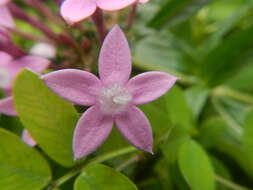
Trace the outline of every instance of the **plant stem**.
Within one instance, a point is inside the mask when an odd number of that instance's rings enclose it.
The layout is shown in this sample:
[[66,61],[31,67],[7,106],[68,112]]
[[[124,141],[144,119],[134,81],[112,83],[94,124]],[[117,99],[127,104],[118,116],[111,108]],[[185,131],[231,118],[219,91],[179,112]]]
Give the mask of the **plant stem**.
[[51,43],[51,41],[45,38],[39,37],[41,36],[37,36],[27,33],[26,33],[16,28],[9,28],[8,30],[14,33],[15,33],[15,34],[30,40],[35,41],[49,43]]
[[215,177],[216,181],[225,186],[230,188],[234,190],[251,190],[247,188],[234,183],[223,178],[221,176],[215,175]]
[[137,149],[133,147],[128,147],[115,151],[108,153],[93,159],[94,160],[92,160],[87,163],[92,164],[94,164],[101,163],[108,160],[112,159],[119,156],[135,152],[136,150],[137,152]]
[[13,3],[10,3],[9,6],[8,6],[12,14],[17,18],[26,22],[35,27],[39,29],[49,38],[53,40],[59,40],[56,34],[49,28],[41,22],[36,18],[29,15],[20,8]]
[[116,168],[117,172],[118,170],[119,172],[123,170],[129,166],[139,161],[140,159],[141,158],[137,155],[134,155],[134,156],[124,162]]
[[100,39],[101,43],[103,42],[106,34],[106,30],[104,22],[103,14],[102,10],[98,8],[94,14],[93,13],[92,19],[96,26],[97,31]]
[[133,24],[137,13],[138,3],[135,3],[132,7],[132,8],[126,21],[126,27],[127,29],[131,29],[131,28]]
[[222,86],[217,88],[214,91],[214,95],[221,96],[223,96],[238,100],[248,104],[253,104],[253,96],[252,96],[248,94],[242,93],[232,89],[225,87]]
[[58,16],[59,15],[54,14],[42,1],[34,0],[24,0],[24,2],[30,6],[32,6],[46,17],[51,21],[52,21],[56,24],[62,26],[63,26],[63,22],[62,21]]
[[101,163],[103,162],[117,157],[123,155],[135,152],[137,149],[133,147],[127,147],[122,149],[110,152],[106,154],[100,156],[82,164],[77,168],[74,169],[69,172],[52,183],[47,189],[48,190],[50,190],[60,186],[70,179],[82,172],[85,167],[89,164],[96,164]]
[[238,125],[236,121],[226,112],[217,99],[218,98],[213,97],[212,100],[212,104],[213,102],[214,107],[216,110],[218,112],[228,125],[232,131],[235,137],[239,140],[241,139],[242,133],[242,129],[240,125]]

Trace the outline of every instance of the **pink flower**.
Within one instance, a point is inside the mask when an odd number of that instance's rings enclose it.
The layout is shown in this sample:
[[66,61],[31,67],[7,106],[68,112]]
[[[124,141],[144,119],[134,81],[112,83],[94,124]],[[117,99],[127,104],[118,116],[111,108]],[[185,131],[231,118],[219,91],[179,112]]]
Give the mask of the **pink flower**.
[[37,144],[28,131],[29,130],[23,130],[22,135],[22,140],[27,144],[32,147],[36,146],[36,144]]
[[20,58],[16,59],[15,59],[7,53],[0,51],[0,89],[6,90],[5,91],[8,96],[9,97],[0,100],[0,114],[4,114],[12,116],[16,116],[16,112],[14,108],[12,98],[11,96],[12,86],[17,74],[23,69],[26,68],[30,69],[35,72],[39,73],[43,71],[49,64],[49,61],[43,58],[32,56],[24,56]]
[[[16,116],[17,114],[14,107],[13,103],[13,99],[11,95],[12,87],[12,86],[17,74],[23,69],[26,68],[31,69],[32,71],[40,73],[41,72],[49,65],[49,61],[45,59],[39,57],[31,56],[24,56],[18,59],[14,60],[13,57],[8,54],[4,52],[0,51],[0,89],[2,89],[6,91],[7,97],[3,99],[0,100],[0,114],[4,114],[12,116]],[[31,146],[35,146],[37,144],[36,143],[29,134],[27,130],[24,130],[22,134],[22,138],[24,142]]]
[[135,3],[145,3],[150,0],[66,0],[62,3],[61,8],[61,14],[64,19],[70,24],[76,23],[81,21],[91,16],[95,12],[97,8],[99,8],[106,11],[114,11],[122,9]]
[[9,28],[15,28],[15,24],[13,20],[12,16],[7,6],[5,5],[11,0],[0,0],[0,27]]
[[110,133],[114,122],[115,122],[119,130],[130,143],[141,150],[152,153],[152,147],[153,141],[151,128],[148,120],[142,111],[137,108],[136,105],[147,103],[156,99],[168,91],[174,84],[177,78],[166,73],[160,72],[149,72],[141,74],[129,80],[131,72],[131,55],[127,40],[119,27],[115,26],[110,32],[106,38],[102,47],[99,60],[99,71],[100,79],[88,72],[72,69],[67,69],[50,73],[42,77],[46,84],[55,92],[67,100],[80,105],[91,106],[81,117],[74,132],[73,147],[75,159],[88,155],[94,151],[103,143]]

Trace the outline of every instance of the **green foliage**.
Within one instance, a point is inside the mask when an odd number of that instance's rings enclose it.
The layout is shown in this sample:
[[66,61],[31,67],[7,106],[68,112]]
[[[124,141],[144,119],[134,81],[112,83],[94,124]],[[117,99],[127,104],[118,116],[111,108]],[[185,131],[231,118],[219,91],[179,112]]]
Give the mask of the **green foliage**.
[[29,147],[20,140],[19,137],[3,129],[0,129],[0,182],[1,190],[39,190],[43,188],[50,181],[51,177],[51,172],[48,164],[44,158],[35,150]]
[[181,147],[179,153],[179,163],[180,169],[184,177],[188,183],[192,190],[214,190],[215,188],[214,170],[213,169],[210,161],[207,154],[205,152],[199,144],[192,140],[187,140]]
[[251,111],[248,115],[245,122],[243,129],[244,129],[243,136],[243,142],[244,148],[246,155],[246,157],[249,161],[250,166],[251,164],[251,168],[253,168],[253,151],[252,153],[253,147],[253,137],[252,139],[253,133],[253,111]]
[[112,190],[116,190],[120,189],[125,190],[137,190],[137,188],[128,178],[111,168],[103,165],[97,164],[93,165],[88,165],[85,169],[76,180],[74,189],[77,190],[108,190],[108,189]]
[[78,115],[73,106],[56,95],[42,82],[37,75],[28,70],[24,70],[17,78],[17,80],[14,86],[14,96],[16,108],[22,122],[27,129],[28,129],[32,136],[42,149],[54,160],[64,166],[72,166],[74,162],[73,163],[72,146],[72,142],[73,130],[78,119]]

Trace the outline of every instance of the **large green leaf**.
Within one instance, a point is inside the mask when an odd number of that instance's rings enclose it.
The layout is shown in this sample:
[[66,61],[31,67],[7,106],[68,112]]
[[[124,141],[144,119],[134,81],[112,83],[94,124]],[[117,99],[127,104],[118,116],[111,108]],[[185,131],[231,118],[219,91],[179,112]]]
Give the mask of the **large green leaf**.
[[1,190],[39,190],[49,183],[51,176],[51,172],[48,164],[38,152],[34,149],[28,146],[20,140],[20,138],[13,134],[3,129],[0,129],[0,184]]
[[193,125],[192,118],[192,113],[187,103],[187,101],[185,95],[183,91],[180,87],[176,86],[174,86],[165,96],[166,100],[166,104],[168,111],[169,117],[171,121],[174,126],[178,126],[178,125],[186,130],[187,130],[191,129]]
[[128,178],[111,168],[110,167],[98,164],[93,164],[95,165],[90,165],[86,167],[84,172],[79,176],[75,182],[74,189],[77,190],[129,190],[137,190],[137,188]]
[[51,91],[48,88],[37,75],[27,70],[25,70],[19,74],[19,75],[14,86],[14,98],[17,111],[23,124],[29,131],[33,137],[42,149],[53,159],[57,162],[65,166],[70,166],[73,164],[72,147],[72,140],[73,130],[78,119],[78,115],[73,106],[59,97]]
[[179,166],[182,173],[187,182],[191,188],[193,190],[215,190],[215,185],[216,187],[214,176],[214,171],[208,156],[199,144],[192,140],[187,140],[181,147],[179,153]]

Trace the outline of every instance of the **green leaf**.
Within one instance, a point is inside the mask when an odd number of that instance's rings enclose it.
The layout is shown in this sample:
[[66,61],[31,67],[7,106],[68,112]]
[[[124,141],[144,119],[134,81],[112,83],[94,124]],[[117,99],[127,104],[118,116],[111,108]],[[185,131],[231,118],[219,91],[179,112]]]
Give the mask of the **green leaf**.
[[235,89],[245,91],[243,92],[253,93],[253,84],[250,82],[248,82],[253,80],[253,63],[252,59],[249,63],[239,70],[239,72],[229,79],[226,83],[226,85],[230,87]]
[[1,190],[41,190],[44,186],[48,184],[51,178],[51,172],[48,164],[38,152],[34,149],[28,146],[21,141],[19,137],[3,129],[0,129],[0,184]]
[[146,70],[158,70],[166,72],[175,75],[180,78],[180,82],[191,83],[195,82],[197,79],[194,77],[189,77],[185,74],[192,74],[196,69],[196,65],[195,61],[196,57],[194,49],[186,42],[176,36],[170,32],[169,33],[165,31],[160,34],[156,34],[150,35],[142,40],[139,41],[136,46],[134,62],[135,66],[142,68]]
[[86,167],[84,172],[76,179],[74,187],[75,190],[127,190],[137,190],[137,187],[126,177],[120,173],[111,168],[110,167],[99,164],[94,164]]
[[186,131],[192,128],[193,125],[192,120],[192,114],[190,109],[187,103],[185,95],[181,88],[177,87],[179,86],[175,86],[165,95],[167,108],[168,109],[169,117],[173,125],[178,126],[178,125],[185,129]]
[[247,107],[243,104],[237,101],[232,100],[227,98],[215,98],[215,96],[212,100],[214,107],[216,110],[228,125],[227,126],[229,127],[229,131],[231,134],[233,136],[239,140],[240,142],[242,134],[242,129],[241,125],[248,111]]
[[167,162],[172,164],[176,162],[178,157],[178,153],[182,144],[189,138],[189,136],[183,132],[179,130],[178,131],[176,126],[175,128],[172,132],[172,133],[168,138],[168,139],[165,143],[161,145],[162,152]]
[[235,74],[238,70],[240,68],[245,65],[245,61],[247,57],[252,56],[252,51],[253,51],[252,47],[253,39],[250,37],[253,32],[253,24],[245,29],[241,30],[237,30],[231,34],[225,39],[223,41],[219,46],[211,51],[205,58],[203,62],[202,73],[202,78],[207,82],[209,86],[216,86],[222,83],[227,80]]
[[232,135],[229,129],[229,128],[223,119],[218,117],[212,117],[210,118],[204,122],[200,129],[201,135],[200,139],[202,144],[203,144],[210,149],[214,149],[217,151],[227,155],[237,162],[240,166],[247,174],[249,176],[252,178],[253,176],[252,172],[253,168],[249,163],[244,149],[240,142],[238,142],[238,139]]
[[[219,25],[216,32],[213,33],[205,43],[203,49],[206,53],[207,52],[213,49],[222,43],[223,43],[223,39],[228,33],[230,31],[241,21],[246,19],[248,18],[244,18],[252,11],[252,6],[253,6],[252,2],[248,1],[250,2],[244,3],[246,4],[232,14],[231,16]],[[215,9],[215,8],[216,7],[212,8]],[[223,6],[222,7],[223,9]]]
[[165,25],[165,24],[174,22],[175,23],[181,22],[185,20],[191,16],[196,12],[202,7],[211,1],[212,0],[179,0],[181,1],[175,0],[167,0],[166,2],[161,8],[155,15],[148,24],[150,27],[158,29]]
[[249,162],[251,166],[252,169],[253,167],[253,136],[253,109],[248,115],[245,121],[243,129],[244,129],[243,134],[243,144],[245,152],[245,154],[249,160]]
[[181,147],[179,153],[179,166],[182,173],[185,179],[191,188],[193,190],[215,190],[215,185],[216,187],[214,176],[214,171],[208,156],[199,144],[192,140],[187,140]]
[[69,166],[73,165],[72,146],[72,142],[73,130],[78,119],[78,115],[75,109],[72,105],[56,95],[50,90],[48,88],[38,76],[32,72],[27,70],[23,70],[19,75],[14,86],[14,99],[16,108],[19,115],[22,123],[29,131],[33,137],[42,149],[54,160],[64,166]]
[[151,124],[154,134],[158,136],[162,136],[170,131],[172,126],[170,121],[168,117],[168,112],[166,106],[166,102],[165,95],[157,100],[148,104],[142,105],[140,107],[141,109],[145,114],[149,120]]
[[193,117],[196,119],[198,118],[201,112],[203,107],[207,100],[209,94],[209,90],[206,88],[202,86],[194,86],[186,90],[186,97],[189,107],[191,108]]

